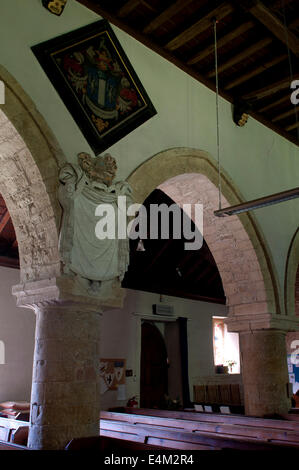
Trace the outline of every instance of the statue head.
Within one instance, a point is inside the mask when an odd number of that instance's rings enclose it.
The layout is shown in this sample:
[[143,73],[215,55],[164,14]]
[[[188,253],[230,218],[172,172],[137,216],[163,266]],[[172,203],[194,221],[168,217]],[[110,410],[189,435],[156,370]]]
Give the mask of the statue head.
[[85,173],[91,180],[103,183],[110,187],[116,174],[117,168],[116,160],[110,154],[106,154],[102,156],[94,158],[88,154],[83,152],[78,154],[78,158],[79,164],[82,169]]

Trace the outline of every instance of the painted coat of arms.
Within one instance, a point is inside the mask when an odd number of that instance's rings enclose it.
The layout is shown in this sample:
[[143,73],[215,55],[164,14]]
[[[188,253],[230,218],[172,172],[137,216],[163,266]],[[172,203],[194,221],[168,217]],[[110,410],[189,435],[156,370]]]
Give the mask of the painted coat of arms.
[[103,151],[154,115],[156,112],[134,70],[107,21],[101,21],[33,47],[32,49],[47,74],[96,154]]

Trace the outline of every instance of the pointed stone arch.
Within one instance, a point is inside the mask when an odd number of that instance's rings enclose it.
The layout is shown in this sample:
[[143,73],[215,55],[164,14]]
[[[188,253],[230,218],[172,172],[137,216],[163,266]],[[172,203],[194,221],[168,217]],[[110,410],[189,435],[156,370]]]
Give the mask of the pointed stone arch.
[[284,291],[285,308],[287,315],[295,315],[299,316],[299,227],[298,227],[292,238],[288,252],[286,264],[285,275]]
[[57,176],[59,168],[65,160],[62,152],[53,134],[31,100],[14,78],[1,65],[0,70],[0,79],[5,85],[5,104],[0,106],[0,160],[1,164],[0,183],[0,191],[4,198],[13,222],[19,246],[20,262],[20,282],[25,282],[50,278],[60,274],[60,265],[58,249],[58,231],[61,215],[61,211],[56,194],[58,180]]
[[[256,327],[269,327],[269,314],[276,316],[281,312],[278,284],[272,262],[264,239],[252,214],[248,213],[226,218],[218,218],[213,215],[213,211],[218,208],[218,173],[216,161],[206,152],[197,149],[181,148],[174,148],[157,154],[142,164],[129,176],[128,181],[133,189],[136,202],[142,203],[149,194],[157,187],[164,190],[167,194],[179,204],[183,202],[187,186],[189,193],[189,202],[202,202],[204,206],[204,237],[214,257],[219,269],[230,310],[231,319],[235,318],[238,322],[242,321],[242,315],[246,314],[247,321],[244,316],[244,330],[253,327],[247,316],[251,314]],[[240,193],[223,169],[221,173],[222,185],[222,205],[233,205],[244,201]],[[192,191],[192,185],[196,187],[196,191]]]

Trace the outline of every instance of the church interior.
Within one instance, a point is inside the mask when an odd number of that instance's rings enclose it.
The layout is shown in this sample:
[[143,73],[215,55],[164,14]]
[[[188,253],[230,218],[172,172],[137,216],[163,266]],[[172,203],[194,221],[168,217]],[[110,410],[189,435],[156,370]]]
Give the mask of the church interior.
[[0,4],[0,450],[97,450],[103,452],[224,450],[299,450],[299,444],[299,93],[299,12],[296,0],[120,0],[9,0]]

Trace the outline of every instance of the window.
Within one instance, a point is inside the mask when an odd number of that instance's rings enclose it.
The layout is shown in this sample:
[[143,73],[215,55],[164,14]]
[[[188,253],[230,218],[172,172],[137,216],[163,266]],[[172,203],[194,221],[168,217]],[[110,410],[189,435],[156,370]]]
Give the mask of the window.
[[222,370],[223,372],[226,371],[229,373],[240,373],[240,365],[239,342],[239,337],[238,333],[231,333],[227,331],[227,327],[224,321],[224,317],[213,317],[213,340],[214,358],[214,362],[215,366],[223,366],[227,369]]

